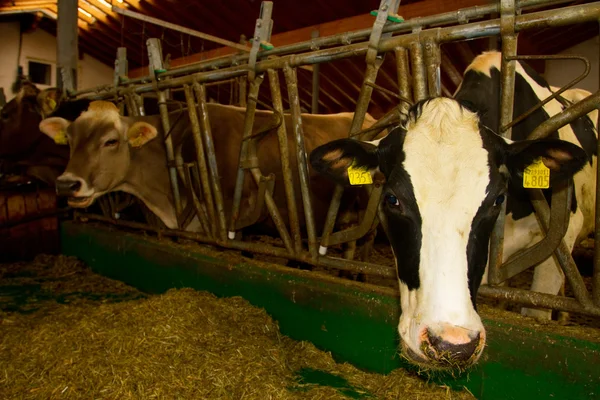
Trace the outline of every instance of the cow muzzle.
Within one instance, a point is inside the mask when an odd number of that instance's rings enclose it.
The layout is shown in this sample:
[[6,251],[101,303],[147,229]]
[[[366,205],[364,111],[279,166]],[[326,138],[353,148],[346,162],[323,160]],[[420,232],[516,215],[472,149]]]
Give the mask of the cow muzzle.
[[84,180],[71,174],[66,173],[57,178],[55,184],[57,196],[61,196],[68,197],[68,204],[72,207],[83,208],[88,207],[92,203],[94,199]]
[[419,336],[419,352],[414,351],[403,342],[403,347],[405,355],[408,359],[424,367],[434,369],[454,369],[463,370],[474,364],[478,360],[482,353],[485,343],[485,331],[478,332],[461,327],[448,324],[441,324],[436,327],[427,327],[423,328]]

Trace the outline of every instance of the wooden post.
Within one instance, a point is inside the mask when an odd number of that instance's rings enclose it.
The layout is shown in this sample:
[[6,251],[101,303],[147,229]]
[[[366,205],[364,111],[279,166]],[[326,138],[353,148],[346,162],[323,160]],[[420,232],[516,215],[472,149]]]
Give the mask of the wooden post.
[[78,0],[58,0],[57,44],[57,88],[64,90],[76,90],[77,86],[78,43]]

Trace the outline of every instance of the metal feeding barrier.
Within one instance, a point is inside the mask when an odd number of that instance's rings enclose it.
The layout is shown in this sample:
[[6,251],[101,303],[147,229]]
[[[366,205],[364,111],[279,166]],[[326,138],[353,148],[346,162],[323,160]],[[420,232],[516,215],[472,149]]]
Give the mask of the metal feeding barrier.
[[[356,139],[371,140],[383,129],[398,122],[411,103],[441,93],[440,71],[441,59],[440,45],[447,42],[497,36],[502,38],[502,64],[501,119],[498,132],[510,139],[512,126],[534,110],[512,121],[516,60],[537,58],[554,59],[558,57],[517,55],[517,36],[520,31],[542,27],[560,27],[577,23],[596,21],[600,18],[600,2],[563,7],[564,0],[502,0],[494,4],[404,21],[392,12],[398,10],[399,0],[382,0],[372,28],[328,37],[313,36],[310,41],[274,48],[270,43],[272,2],[263,1],[249,51],[178,68],[166,69],[163,65],[160,40],[148,39],[149,76],[127,80],[125,50],[119,48],[114,84],[70,93],[74,97],[120,101],[130,115],[144,115],[142,93],[156,93],[165,139],[172,191],[178,218],[178,230],[134,222],[120,221],[104,216],[85,214],[87,218],[155,232],[160,235],[181,237],[233,249],[259,253],[352,272],[396,278],[394,268],[354,260],[355,241],[367,237],[367,250],[378,226],[386,227],[380,208],[381,185],[365,186],[370,198],[362,219],[355,226],[334,232],[344,191],[340,185],[335,188],[322,232],[317,232],[309,188],[309,174],[299,96],[297,68],[358,56],[366,56],[366,70],[348,136]],[[553,191],[551,209],[540,190],[531,190],[531,200],[546,237],[536,245],[512,257],[502,265],[504,211],[500,214],[491,239],[489,285],[480,287],[480,294],[521,304],[600,316],[600,256],[595,252],[592,294],[588,291],[563,239],[568,223],[572,187],[566,186]],[[235,189],[233,193],[223,193],[208,113],[206,86],[220,82],[238,82],[239,103],[246,107]],[[273,124],[278,139],[283,181],[275,182],[273,173],[265,176],[259,167],[256,142],[260,135],[253,132],[259,92],[266,74],[271,91]],[[501,286],[510,278],[554,254],[574,292],[575,299]],[[193,163],[183,163],[181,155],[175,152],[169,131],[176,122],[167,108],[173,91],[182,91],[186,97],[179,109],[187,111],[193,134],[196,157]],[[540,125],[530,137],[541,138],[598,107],[600,93],[595,93]],[[283,244],[278,246],[235,239],[237,232],[257,222],[265,211],[272,220]],[[373,90],[379,90],[398,99],[398,106],[389,112],[369,129],[361,130]],[[376,85],[375,81],[385,56],[390,52],[394,52],[397,68],[398,94]],[[245,177],[250,177],[256,192],[254,208],[241,219],[240,212]],[[292,136],[287,133],[278,70],[283,71],[289,99]],[[284,185],[287,222],[274,199],[274,185]],[[589,62],[579,56],[586,66],[586,72],[535,107],[540,107],[583,78],[589,71]],[[339,244],[348,244],[343,258],[327,256],[328,249]],[[196,232],[185,231],[185,227],[197,215],[201,228]],[[596,205],[596,237],[600,237],[600,205]],[[297,194],[293,182],[294,174],[299,179],[301,191]],[[297,170],[293,172],[290,154],[296,158]],[[232,198],[231,210],[225,208],[227,196]],[[300,204],[305,218],[301,224]],[[190,200],[184,206],[183,196]]]

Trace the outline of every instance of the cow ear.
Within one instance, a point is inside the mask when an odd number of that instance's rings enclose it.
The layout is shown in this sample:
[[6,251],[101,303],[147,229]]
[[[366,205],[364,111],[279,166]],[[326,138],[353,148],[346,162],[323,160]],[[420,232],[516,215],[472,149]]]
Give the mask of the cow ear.
[[128,130],[127,135],[129,143],[132,147],[137,148],[142,146],[156,137],[158,132],[156,128],[152,125],[146,122],[138,121],[133,124]]
[[42,111],[44,117],[49,116],[52,112],[56,110],[58,104],[62,93],[59,89],[55,88],[51,88],[40,91],[37,97],[37,101]]
[[349,139],[339,139],[318,147],[311,152],[310,158],[310,162],[312,166],[316,171],[337,183],[346,186],[351,185],[348,174],[348,170],[351,166],[357,169],[368,170],[372,175],[379,169],[378,147],[370,143]]
[[514,179],[522,180],[525,168],[534,163],[537,159],[541,159],[543,163],[550,171],[550,186],[564,181],[570,178],[576,173],[582,169],[589,160],[585,151],[580,147],[572,143],[556,139],[540,139],[515,142],[508,145],[507,166]]
[[33,96],[37,96],[40,91],[34,84],[27,80],[25,80],[21,82],[21,86],[19,91],[17,95],[20,98]]
[[63,118],[57,117],[52,117],[44,119],[40,122],[39,127],[40,131],[44,133],[54,140],[58,144],[68,144],[66,133],[67,129],[71,122]]

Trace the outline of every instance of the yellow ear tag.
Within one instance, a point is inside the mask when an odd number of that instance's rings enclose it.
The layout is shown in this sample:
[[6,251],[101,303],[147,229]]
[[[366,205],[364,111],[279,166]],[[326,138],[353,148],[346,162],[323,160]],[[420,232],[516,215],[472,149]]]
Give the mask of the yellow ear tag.
[[47,98],[47,100],[46,101],[51,110],[54,110],[56,107],[56,102],[55,100],[51,98]]
[[523,188],[530,188],[545,189],[549,188],[550,170],[549,168],[545,166],[541,158],[537,158],[532,164],[525,168],[523,178]]
[[371,184],[373,183],[372,178],[370,171],[366,168],[358,168],[354,166],[355,162],[353,161],[352,165],[348,167],[347,171],[348,173],[349,181],[351,185],[360,185]]
[[56,144],[64,145],[68,144],[68,141],[65,132],[65,131],[63,128],[55,137],[54,135],[54,140]]

